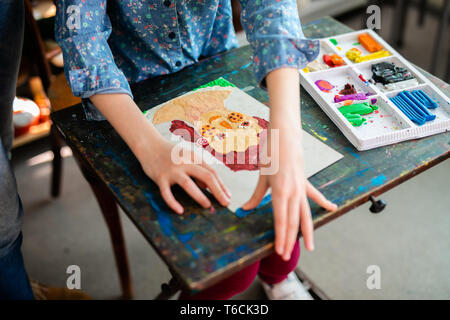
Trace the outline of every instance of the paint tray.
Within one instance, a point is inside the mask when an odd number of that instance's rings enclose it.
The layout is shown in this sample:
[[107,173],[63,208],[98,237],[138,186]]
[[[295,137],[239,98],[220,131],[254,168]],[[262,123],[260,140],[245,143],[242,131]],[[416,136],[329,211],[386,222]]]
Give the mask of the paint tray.
[[[361,151],[444,132],[450,131],[450,99],[446,96],[417,69],[384,41],[381,37],[371,30],[367,29],[327,38],[320,39],[321,45],[321,50],[315,64],[323,63],[323,55],[339,55],[345,63],[341,66],[318,68],[300,70],[301,83],[308,92],[354,146]],[[403,92],[420,92],[424,93],[434,101],[436,108],[426,109],[433,119],[421,124],[412,121],[408,115],[390,100]],[[382,63],[394,64],[398,69],[399,74],[404,70],[410,79],[391,84],[387,84],[371,80],[377,72],[371,65],[387,65]],[[367,103],[377,108],[372,113],[361,115],[364,122],[358,125],[353,125],[350,121],[339,109],[345,105]],[[372,60],[365,60],[367,56],[371,54],[358,40],[358,35],[367,33],[382,46],[384,51],[375,55]],[[352,96],[355,100],[341,100],[345,94],[340,94],[347,83],[353,85],[356,95]],[[364,58],[359,62],[351,54],[347,57],[346,53],[354,47],[360,56]]]

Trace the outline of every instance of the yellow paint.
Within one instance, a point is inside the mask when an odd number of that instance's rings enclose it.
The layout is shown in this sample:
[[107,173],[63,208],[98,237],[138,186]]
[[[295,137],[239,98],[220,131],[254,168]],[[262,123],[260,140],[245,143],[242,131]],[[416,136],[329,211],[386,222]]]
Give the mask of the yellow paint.
[[355,62],[360,63],[358,62],[363,62],[372,60],[388,56],[390,56],[390,54],[389,52],[385,50],[382,50],[365,56],[357,57],[355,60]]
[[368,61],[388,56],[390,56],[390,54],[387,50],[383,50],[367,55],[363,56],[361,51],[357,48],[353,48],[348,51],[347,50],[346,56],[348,59],[357,63]]
[[314,130],[311,130],[312,133],[318,138],[323,141],[327,141],[327,138],[320,135]]
[[236,230],[238,227],[239,226],[236,225],[232,226],[228,228],[221,232],[224,233],[228,233]]

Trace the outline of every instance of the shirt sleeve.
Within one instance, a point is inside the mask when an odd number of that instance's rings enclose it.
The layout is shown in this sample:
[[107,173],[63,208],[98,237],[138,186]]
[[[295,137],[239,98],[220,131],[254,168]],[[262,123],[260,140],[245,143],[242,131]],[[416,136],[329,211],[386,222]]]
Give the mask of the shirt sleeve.
[[64,60],[64,66],[65,74],[74,95],[83,98],[87,98],[97,93],[103,92],[107,89],[108,93],[126,93],[133,97],[128,82],[124,74],[117,66],[107,41],[111,33],[111,24],[106,11],[106,0],[61,0],[57,2],[57,11],[55,19],[55,37],[62,49]]
[[241,15],[241,22],[246,33],[249,42],[253,50],[253,64],[256,77],[259,84],[262,88],[266,88],[265,81],[265,77],[269,72],[282,67],[293,67],[299,69],[305,68],[306,64],[317,58],[320,50],[320,43],[318,40],[306,39],[301,28],[296,0],[240,0],[242,8]]

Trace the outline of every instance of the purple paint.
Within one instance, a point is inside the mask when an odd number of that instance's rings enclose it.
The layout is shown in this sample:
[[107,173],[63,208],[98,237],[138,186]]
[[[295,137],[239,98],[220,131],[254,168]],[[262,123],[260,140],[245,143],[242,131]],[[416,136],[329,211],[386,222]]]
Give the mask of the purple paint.
[[356,93],[358,94],[344,95],[337,95],[334,97],[334,101],[335,103],[342,102],[348,100],[366,100],[367,98],[367,94],[363,93]]
[[317,80],[315,83],[318,88],[322,91],[328,93],[334,88],[336,87],[331,84],[331,83],[325,80]]

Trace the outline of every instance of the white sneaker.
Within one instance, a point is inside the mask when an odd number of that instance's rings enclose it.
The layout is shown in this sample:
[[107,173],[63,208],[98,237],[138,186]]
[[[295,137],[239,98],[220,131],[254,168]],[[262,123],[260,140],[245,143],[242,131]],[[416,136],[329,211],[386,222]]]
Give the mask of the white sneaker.
[[264,289],[267,296],[270,300],[313,300],[313,298],[305,288],[300,281],[296,275],[295,272],[291,272],[286,279],[281,282],[274,285],[270,285],[261,280]]

